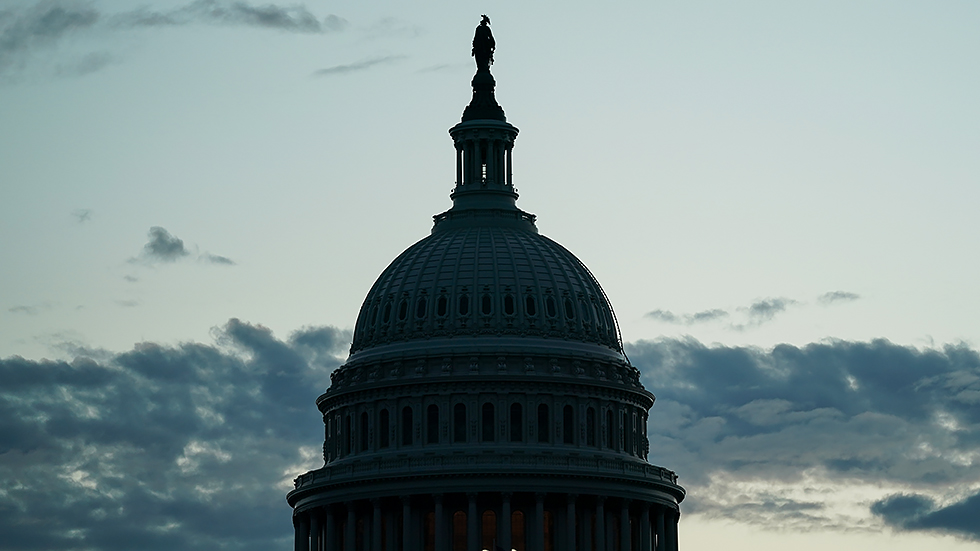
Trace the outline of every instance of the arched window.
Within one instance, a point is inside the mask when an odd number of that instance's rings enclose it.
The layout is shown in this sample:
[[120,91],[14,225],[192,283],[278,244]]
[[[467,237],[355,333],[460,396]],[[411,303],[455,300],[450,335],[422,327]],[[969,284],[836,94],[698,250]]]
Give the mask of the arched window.
[[504,315],[514,315],[515,311],[515,303],[514,298],[511,294],[504,295]]
[[549,420],[549,409],[547,404],[539,404],[537,411],[537,436],[538,442],[548,442],[550,433]]
[[482,299],[481,310],[483,315],[490,315],[492,312],[492,298],[490,294],[483,294]]
[[462,511],[456,511],[453,516],[453,551],[467,551],[467,522],[466,513]]
[[405,406],[402,411],[401,427],[402,437],[402,445],[409,446],[413,444],[413,409],[409,406]]
[[399,304],[398,317],[399,321],[403,321],[407,318],[408,310],[408,304],[406,299],[402,299]]
[[333,458],[333,443],[332,439],[333,427],[333,417],[328,417],[325,421],[325,446],[324,446],[326,457],[324,458],[326,462],[330,462]]
[[607,438],[606,447],[610,449],[615,449],[614,436],[615,427],[614,426],[614,418],[613,411],[610,409],[606,411],[606,436]]
[[497,536],[496,516],[494,511],[490,510],[484,510],[482,517],[482,544],[481,549],[490,550],[494,549],[494,545],[496,544]]
[[462,293],[458,300],[458,313],[460,316],[464,316],[468,315],[469,309],[469,304],[468,295]]
[[367,412],[362,412],[360,419],[359,434],[360,432],[360,451],[367,451],[369,448],[369,438],[370,434],[369,427],[369,417]]
[[374,305],[372,308],[370,318],[370,326],[372,326],[376,325],[378,317],[378,313],[379,309],[378,305]]
[[387,409],[382,409],[379,415],[379,428],[378,435],[380,448],[387,448],[389,444],[389,436],[390,426],[389,413]]
[[574,409],[570,404],[563,407],[563,444],[574,444]]
[[[435,521],[435,512],[430,512],[425,515],[424,524],[424,551],[435,551],[436,542]],[[364,549],[364,547],[354,547],[357,549]]]
[[588,407],[586,414],[586,442],[588,446],[596,446],[595,411],[593,407]]
[[454,416],[453,420],[454,426],[453,428],[454,432],[454,442],[461,443],[466,441],[466,406],[462,403],[457,403],[454,407]]
[[553,318],[557,316],[557,309],[555,301],[553,296],[546,296],[545,304],[546,308],[546,312],[549,317]]
[[511,404],[510,409],[510,441],[515,442],[519,442],[523,440],[523,426],[522,405],[516,402]]
[[438,299],[437,304],[437,316],[442,317],[447,316],[448,305],[448,301],[445,295],[441,295]]
[[427,300],[425,296],[421,296],[417,301],[416,310],[416,318],[421,319],[425,317],[427,309]]
[[519,510],[513,512],[511,516],[512,536],[512,549],[518,551],[526,551],[526,530],[524,513]]
[[437,444],[439,441],[439,409],[437,405],[433,404],[427,407],[427,443],[432,444]]
[[481,440],[484,442],[494,442],[494,429],[495,419],[494,404],[487,402],[482,405],[482,429]]
[[390,321],[392,305],[390,301],[385,303],[383,313],[383,317],[382,321],[387,324]]

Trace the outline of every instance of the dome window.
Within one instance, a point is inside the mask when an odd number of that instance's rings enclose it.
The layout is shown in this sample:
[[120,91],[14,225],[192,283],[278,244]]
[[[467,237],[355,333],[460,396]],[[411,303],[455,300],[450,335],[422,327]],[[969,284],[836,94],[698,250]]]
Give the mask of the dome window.
[[447,296],[443,295],[438,298],[437,303],[437,316],[442,317],[447,316],[448,304]]
[[515,315],[515,304],[513,295],[508,294],[504,296],[504,311],[505,315]]
[[362,412],[359,427],[360,446],[359,447],[362,452],[368,450],[370,446],[369,437],[370,437],[369,424],[369,417],[367,412]]
[[596,446],[595,412],[595,408],[589,407],[586,413],[586,444],[589,446]]
[[418,299],[416,307],[416,318],[421,319],[425,317],[427,309],[427,300],[425,296],[423,296]]
[[555,301],[553,297],[549,295],[545,300],[546,312],[548,316],[553,318],[557,316],[557,307]]
[[525,311],[528,316],[536,316],[536,301],[532,295],[527,295],[525,301]]
[[407,300],[403,298],[400,302],[399,306],[398,315],[398,319],[403,322],[407,317],[408,311],[408,307]]
[[492,297],[488,294],[483,294],[482,299],[481,309],[483,315],[490,315],[492,312]]
[[391,312],[392,306],[390,301],[385,304],[383,312],[383,317],[382,322],[386,324],[390,321],[391,316]]
[[464,294],[459,297],[458,304],[458,312],[460,316],[467,316],[469,312],[469,302],[468,295]]
[[370,326],[375,326],[377,322],[379,310],[378,305],[374,305],[371,312],[370,319]]
[[566,319],[571,320],[575,320],[575,314],[574,305],[570,298],[565,297],[564,302],[564,311]]

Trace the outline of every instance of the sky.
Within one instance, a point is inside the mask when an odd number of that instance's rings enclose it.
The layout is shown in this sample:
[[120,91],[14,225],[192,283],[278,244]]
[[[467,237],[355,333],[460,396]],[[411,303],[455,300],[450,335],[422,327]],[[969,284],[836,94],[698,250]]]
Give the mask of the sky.
[[252,1],[0,1],[0,540],[4,549],[290,549],[292,530],[284,497],[297,474],[319,467],[322,426],[313,401],[346,358],[357,310],[375,278],[397,254],[429,233],[432,215],[448,209],[455,166],[449,133],[470,97],[469,42],[483,12],[493,20],[497,98],[520,133],[513,152],[520,208],[536,214],[540,231],[574,252],[597,275],[615,308],[630,358],[657,399],[650,417],[651,462],[676,470],[688,492],[679,531],[682,549],[980,549],[980,254],[980,129],[980,4],[969,1],[681,2],[555,3]]

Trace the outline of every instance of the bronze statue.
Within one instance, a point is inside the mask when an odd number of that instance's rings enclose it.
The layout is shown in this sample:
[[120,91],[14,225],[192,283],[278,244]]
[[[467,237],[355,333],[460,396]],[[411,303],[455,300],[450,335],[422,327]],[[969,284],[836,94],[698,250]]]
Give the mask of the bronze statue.
[[493,64],[493,54],[495,47],[495,42],[490,27],[490,19],[484,13],[480,24],[476,29],[473,41],[472,56],[475,57],[478,71],[489,71],[489,67]]

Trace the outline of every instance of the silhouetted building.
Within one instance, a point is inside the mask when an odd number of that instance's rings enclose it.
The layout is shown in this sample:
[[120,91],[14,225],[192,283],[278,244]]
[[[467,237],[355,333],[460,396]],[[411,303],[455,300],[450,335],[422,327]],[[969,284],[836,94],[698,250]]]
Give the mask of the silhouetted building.
[[299,476],[287,498],[294,511],[296,551],[467,551],[509,549],[520,551],[676,551],[679,504],[686,494],[673,471],[648,463],[647,416],[655,397],[640,384],[639,373],[626,358],[614,313],[600,285],[582,262],[559,244],[538,233],[534,216],[517,208],[511,154],[518,129],[508,123],[495,98],[491,72],[493,42],[487,19],[473,42],[479,68],[472,82],[474,93],[460,123],[449,130],[455,144],[456,176],[452,209],[435,216],[432,233],[400,254],[378,278],[360,308],[348,361],[332,374],[330,388],[316,400],[325,424],[324,467]]

